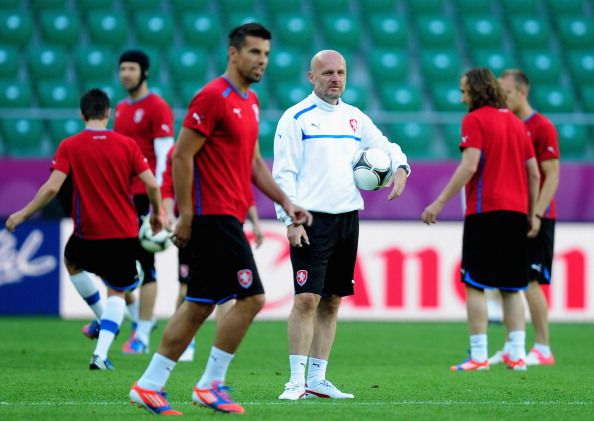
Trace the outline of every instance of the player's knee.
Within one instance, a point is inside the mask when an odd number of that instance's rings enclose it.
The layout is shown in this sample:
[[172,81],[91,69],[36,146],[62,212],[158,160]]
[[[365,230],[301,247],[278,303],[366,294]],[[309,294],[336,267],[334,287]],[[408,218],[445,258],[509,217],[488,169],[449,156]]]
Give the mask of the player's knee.
[[256,313],[260,311],[264,306],[265,302],[265,298],[264,294],[259,294],[257,295],[251,296],[247,298],[246,299],[246,304],[248,304],[251,310]]
[[303,293],[295,295],[294,303],[294,309],[298,312],[303,313],[307,313],[314,312],[318,306],[320,300],[320,296],[316,294],[310,293]]
[[78,268],[75,264],[71,262],[66,258],[64,258],[64,262],[69,275],[75,275],[83,271],[81,270],[83,269]]
[[332,295],[328,297],[324,297],[321,301],[325,310],[330,313],[337,313],[339,309],[341,302],[341,297],[336,295]]

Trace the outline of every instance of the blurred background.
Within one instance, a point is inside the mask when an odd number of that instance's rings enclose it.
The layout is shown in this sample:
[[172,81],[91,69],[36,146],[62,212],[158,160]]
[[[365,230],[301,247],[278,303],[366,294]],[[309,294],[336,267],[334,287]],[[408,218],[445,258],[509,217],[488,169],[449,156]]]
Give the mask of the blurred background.
[[263,115],[261,139],[264,154],[272,158],[272,140],[277,119],[282,111],[308,94],[311,88],[305,77],[311,55],[319,49],[332,48],[343,52],[349,66],[349,84],[344,99],[370,114],[390,138],[398,141],[412,160],[457,159],[460,115],[466,109],[459,103],[458,76],[469,67],[487,66],[497,75],[503,68],[522,67],[532,81],[532,101],[536,108],[550,117],[558,126],[564,159],[591,160],[594,154],[594,1],[588,0],[233,0],[4,0],[0,1],[0,107],[1,129],[0,154],[4,157],[50,157],[59,141],[82,128],[77,113],[79,95],[90,87],[104,87],[115,102],[126,96],[117,79],[117,58],[128,47],[145,49],[151,57],[150,88],[163,96],[174,108],[178,125],[192,95],[205,83],[225,69],[227,34],[232,27],[250,21],[260,21],[273,31],[273,46],[269,67],[263,82],[254,86],[262,103]]
[[[418,220],[423,208],[436,196],[451,175],[459,158],[459,126],[466,107],[460,103],[459,76],[470,67],[487,66],[497,75],[505,68],[520,67],[532,81],[531,105],[551,119],[558,128],[561,153],[561,182],[557,197],[560,222],[580,222],[585,234],[594,220],[594,58],[594,0],[106,0],[0,0],[0,219],[27,203],[47,177],[50,160],[60,140],[82,129],[77,107],[80,94],[92,87],[105,88],[114,104],[125,96],[117,77],[118,57],[126,48],[143,48],[151,57],[149,88],[163,96],[174,109],[178,129],[190,99],[203,84],[224,72],[228,31],[241,23],[258,20],[272,30],[273,38],[269,66],[262,82],[253,86],[261,101],[261,149],[268,162],[272,162],[274,132],[280,113],[312,92],[306,76],[312,54],[321,49],[337,49],[345,56],[348,66],[348,86],[343,99],[365,111],[392,141],[398,142],[411,161],[413,172],[403,197],[388,207],[384,192],[365,193],[366,207],[361,218],[387,221]],[[6,231],[0,239],[0,258],[7,262],[26,244],[28,233],[8,244]],[[453,200],[443,212],[443,219],[462,220],[461,202]],[[271,202],[257,194],[257,204],[264,219],[275,219]],[[58,200],[41,215],[49,219],[67,216]],[[581,228],[561,233],[567,240],[567,249],[572,251]],[[582,282],[592,279],[587,269],[593,250],[585,248]],[[0,270],[0,288],[18,275],[9,277],[6,267]],[[587,300],[580,304],[594,320],[594,306]],[[387,231],[398,237],[400,226],[386,226]],[[458,247],[457,240],[442,248]],[[59,259],[59,243],[54,254]],[[575,293],[584,297],[589,291]],[[561,305],[559,313],[569,308]]]

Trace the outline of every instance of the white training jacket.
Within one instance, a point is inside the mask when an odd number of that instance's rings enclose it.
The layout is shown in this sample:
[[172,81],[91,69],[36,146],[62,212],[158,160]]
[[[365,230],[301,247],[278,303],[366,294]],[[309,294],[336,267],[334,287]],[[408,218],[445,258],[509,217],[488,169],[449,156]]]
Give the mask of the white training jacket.
[[[398,145],[389,141],[374,124],[369,117],[357,108],[341,101],[336,105],[328,104],[313,93],[305,99],[288,109],[279,120],[274,140],[274,161],[272,173],[275,180],[292,202],[310,211],[337,214],[364,209],[364,203],[353,177],[352,161],[356,151],[362,148],[373,147],[381,148],[389,154],[394,172],[401,166],[410,174],[410,170],[406,156]],[[280,205],[275,204],[277,217],[288,226],[292,222]]]

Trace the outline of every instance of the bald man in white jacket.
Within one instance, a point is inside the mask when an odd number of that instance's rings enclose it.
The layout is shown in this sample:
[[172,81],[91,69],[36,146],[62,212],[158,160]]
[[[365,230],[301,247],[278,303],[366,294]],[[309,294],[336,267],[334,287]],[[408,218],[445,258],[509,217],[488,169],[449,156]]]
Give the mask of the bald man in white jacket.
[[295,295],[294,303],[288,322],[291,377],[279,399],[290,400],[312,397],[343,399],[354,398],[353,394],[341,392],[326,377],[326,369],[336,330],[337,315],[342,297],[354,294],[353,277],[357,251],[359,226],[358,213],[364,206],[362,197],[354,182],[352,164],[353,157],[359,149],[370,147],[380,148],[390,155],[394,175],[390,183],[392,187],[387,200],[393,200],[401,195],[410,171],[406,156],[398,145],[390,142],[361,110],[340,100],[346,86],[346,63],[342,54],[332,50],[323,50],[313,56],[308,77],[313,86],[313,93],[286,111],[280,119],[275,136],[273,175],[275,180],[291,200],[308,210],[315,216],[311,227],[294,226],[280,206],[276,205],[277,217],[287,225],[287,236],[291,246],[291,257]]

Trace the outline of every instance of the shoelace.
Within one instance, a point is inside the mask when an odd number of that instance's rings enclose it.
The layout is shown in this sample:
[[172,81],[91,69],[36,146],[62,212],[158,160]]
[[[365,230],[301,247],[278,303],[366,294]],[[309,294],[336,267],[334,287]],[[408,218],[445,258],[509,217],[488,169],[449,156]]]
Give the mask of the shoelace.
[[232,391],[233,389],[229,386],[222,384],[217,384],[212,386],[213,389],[216,393],[218,395],[225,400],[230,401],[231,401],[231,399],[228,393]]
[[330,388],[335,388],[335,386],[331,383],[325,379],[320,382],[320,385],[323,385]]

